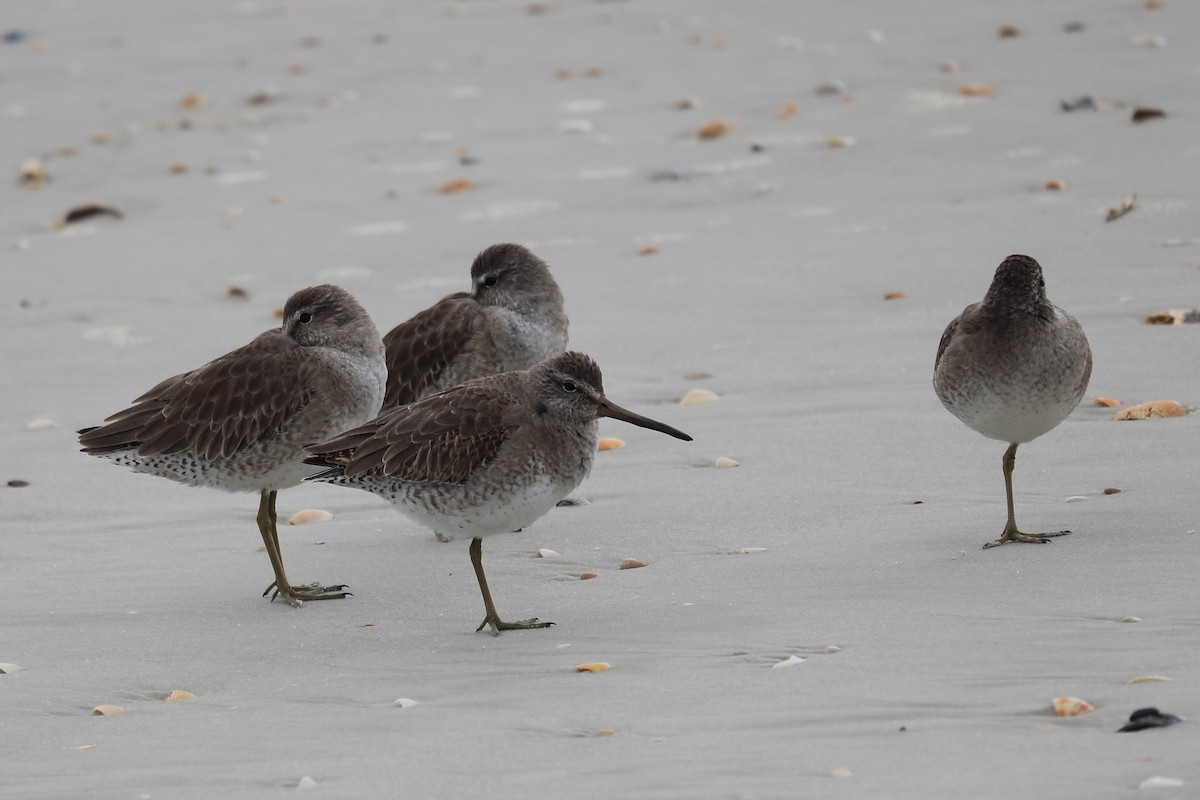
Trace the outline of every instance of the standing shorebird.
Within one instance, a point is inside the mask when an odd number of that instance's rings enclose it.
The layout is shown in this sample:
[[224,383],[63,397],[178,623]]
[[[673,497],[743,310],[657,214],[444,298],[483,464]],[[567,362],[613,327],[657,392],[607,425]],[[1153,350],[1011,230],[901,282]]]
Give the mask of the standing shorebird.
[[260,493],[257,523],[276,577],[265,593],[299,607],[303,601],[346,597],[345,585],[291,585],[285,573],[277,539],[276,492],[298,484],[312,469],[304,465],[304,445],[328,438],[371,419],[381,409],[386,373],[380,336],[366,312],[350,294],[331,284],[302,289],[287,300],[282,327],[264,332],[251,342],[199,368],[164,380],[100,426],[80,430],[82,451],[143,472],[190,485]]
[[546,513],[588,475],[597,449],[599,417],[611,417],[689,441],[691,437],[669,426],[621,408],[604,397],[600,368],[587,355],[567,351],[524,371],[508,372],[466,383],[407,406],[385,412],[379,418],[323,444],[312,446],[308,463],[328,468],[308,479],[363,489],[381,496],[410,518],[443,532],[472,536],[469,552],[485,605],[485,618],[477,630],[490,626],[493,631],[547,627],[552,624],[532,619],[515,622],[501,621],[493,603],[481,561],[482,537],[520,530]]
[[1029,534],[1017,530],[1014,513],[1012,479],[1017,447],[1053,429],[1076,408],[1087,387],[1092,367],[1092,356],[1086,336],[1076,319],[1048,301],[1041,267],[1031,256],[1011,255],[1000,265],[982,302],[970,305],[946,327],[938,347],[933,383],[939,399],[950,412],[974,430],[990,438],[1009,443],[1002,462],[1007,502],[1007,523],[999,539],[984,545],[986,549],[1010,542],[1044,543],[1069,531]]
[[383,338],[389,374],[384,409],[401,406],[472,379],[527,368],[566,349],[568,320],[563,310],[563,296],[547,265],[525,247],[515,244],[496,244],[479,253],[471,268],[472,291],[452,294],[388,332]]

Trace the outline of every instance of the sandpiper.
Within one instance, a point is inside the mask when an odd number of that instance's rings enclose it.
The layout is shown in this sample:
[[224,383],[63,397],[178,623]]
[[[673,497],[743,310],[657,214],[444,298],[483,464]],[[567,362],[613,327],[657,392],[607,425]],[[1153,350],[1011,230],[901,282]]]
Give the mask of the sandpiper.
[[566,349],[568,320],[563,310],[563,296],[546,263],[521,245],[508,243],[489,246],[476,257],[471,269],[472,291],[452,294],[388,332],[383,338],[389,375],[384,405],[385,410],[409,403],[472,379],[514,370],[523,370]]
[[671,427],[621,408],[604,397],[600,368],[582,352],[564,352],[530,368],[477,379],[412,404],[384,412],[379,418],[310,449],[308,463],[328,468],[308,479],[368,490],[390,501],[399,511],[418,522],[445,533],[472,536],[469,552],[485,605],[485,618],[476,631],[488,626],[497,634],[502,630],[546,627],[553,624],[532,619],[515,622],[501,621],[493,603],[481,563],[482,537],[518,531],[544,515],[588,476],[598,446],[597,418],[611,417],[689,441],[691,437]]
[[287,299],[281,328],[266,331],[246,345],[188,372],[166,379],[132,402],[132,406],[107,418],[104,425],[79,431],[82,451],[133,469],[193,486],[205,486],[236,492],[260,491],[257,524],[276,577],[265,593],[299,607],[303,601],[346,597],[345,585],[291,585],[285,574],[277,537],[276,492],[299,484],[313,469],[304,465],[304,445],[330,437],[373,418],[381,409],[386,377],[381,338],[367,313],[349,293],[331,284],[305,288]]
[[1007,503],[1007,523],[999,539],[984,545],[985,549],[1011,542],[1043,543],[1071,531],[1028,534],[1019,531],[1015,522],[1012,487],[1012,475],[1017,447],[1053,429],[1076,408],[1086,389],[1092,369],[1092,357],[1087,339],[1077,320],[1048,301],[1040,264],[1028,255],[1010,255],[998,268],[983,301],[969,306],[945,328],[937,353],[933,383],[939,399],[950,412],[978,433],[1009,444],[1002,461]]

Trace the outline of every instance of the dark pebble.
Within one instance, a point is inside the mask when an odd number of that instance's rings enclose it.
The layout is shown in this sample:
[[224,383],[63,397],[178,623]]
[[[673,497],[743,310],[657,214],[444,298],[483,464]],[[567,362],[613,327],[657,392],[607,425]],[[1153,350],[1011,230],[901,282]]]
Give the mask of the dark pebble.
[[29,483],[28,481],[21,479],[10,479],[7,483],[8,487],[18,488],[28,487]]
[[1178,716],[1172,714],[1160,712],[1157,708],[1148,707],[1134,711],[1130,716],[1129,722],[1119,729],[1118,732],[1132,732],[1155,728],[1166,727],[1182,721]]

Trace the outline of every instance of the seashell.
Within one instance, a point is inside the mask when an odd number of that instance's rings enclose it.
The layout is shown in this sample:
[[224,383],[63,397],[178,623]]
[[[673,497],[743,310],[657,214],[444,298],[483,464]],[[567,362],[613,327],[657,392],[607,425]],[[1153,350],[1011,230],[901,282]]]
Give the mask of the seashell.
[[831,645],[823,648],[822,651],[823,654],[835,654],[842,651],[844,649],[838,646]]
[[646,563],[637,559],[629,558],[621,560],[619,567],[620,570],[625,570],[646,567]]
[[593,79],[601,77],[604,75],[604,69],[601,67],[596,67],[594,66],[585,68],[582,73],[585,78]]
[[997,32],[999,38],[1015,38],[1021,35],[1020,29],[1018,27],[1011,25],[1002,25]]
[[740,554],[756,554],[764,552],[767,552],[767,548],[757,547],[747,547],[740,550]]
[[1134,109],[1131,115],[1131,121],[1134,123],[1141,123],[1149,120],[1163,118],[1167,116],[1163,110],[1151,107],[1139,107]]
[[180,101],[180,107],[187,109],[197,109],[206,107],[208,104],[208,99],[204,94],[197,92],[189,92],[182,97]]
[[958,92],[959,95],[968,97],[985,96],[989,96],[994,94],[994,90],[991,85],[979,83],[981,84],[969,84],[959,87]]
[[79,222],[99,216],[111,216],[118,219],[124,218],[122,212],[113,207],[95,203],[87,203],[71,208],[65,215],[58,225],[63,226]]
[[295,788],[298,789],[312,789],[317,786],[317,782],[311,777],[306,775],[300,779]]
[[1046,182],[1043,188],[1048,191],[1059,191],[1066,188],[1066,184],[1060,180],[1053,179]]
[[1096,397],[1093,401],[1094,406],[1107,407],[1115,407],[1120,405],[1120,401],[1112,398],[1102,397]]
[[851,147],[856,144],[856,140],[854,137],[846,136],[834,136],[826,139],[826,147],[833,149]]
[[594,736],[599,737],[606,737],[614,735],[617,732],[613,729],[609,728],[603,728],[596,730]]
[[318,509],[304,509],[293,514],[289,521],[289,525],[298,525],[331,520],[335,516],[330,512]]
[[807,659],[795,655],[791,655],[784,659],[772,665],[773,669],[778,668],[782,668],[794,666],[805,662]]
[[719,469],[732,468],[739,466],[739,462],[733,459],[725,457],[718,457],[713,464],[714,467]]
[[1144,403],[1126,408],[1114,415],[1112,420],[1140,420],[1152,418],[1163,418],[1184,416],[1187,412],[1182,405],[1177,402],[1168,400],[1162,400]]
[[603,437],[598,440],[598,451],[604,451],[618,449],[624,446],[625,443],[622,439],[613,437]]
[[48,179],[48,176],[41,161],[35,159],[31,159],[22,163],[19,173],[19,182],[23,185],[30,188],[38,188],[45,184]]
[[538,557],[545,558],[553,558],[560,557],[561,553],[551,549],[543,548],[538,550]]
[[1138,623],[1142,621],[1142,619],[1138,617],[1134,616],[1127,616],[1120,621],[1123,623]]
[[844,778],[852,776],[852,772],[846,767],[838,767],[831,771],[831,776],[837,778]]
[[1064,502],[1070,503],[1083,501],[1089,499],[1085,496],[1069,496],[1064,499]]
[[1052,701],[1052,706],[1056,714],[1061,717],[1070,717],[1077,716],[1094,711],[1094,707],[1082,699],[1068,696],[1056,698]]
[[904,299],[908,297],[907,293],[900,291],[890,291],[883,294],[883,299],[886,301]]
[[11,663],[0,663],[0,674],[11,674],[21,670],[21,666]]
[[1168,682],[1172,680],[1171,678],[1163,676],[1153,675],[1147,675],[1145,676],[1139,676],[1132,678],[1125,683],[1129,685],[1152,682]]
[[90,744],[85,744],[78,747],[77,749],[82,750],[87,750],[94,749],[97,745],[94,743],[88,743]]
[[776,119],[787,119],[793,117],[797,112],[797,107],[795,103],[791,101],[786,101],[777,108],[774,114]]
[[58,423],[47,417],[40,417],[28,422],[25,429],[32,431],[45,430],[59,427]]
[[178,162],[174,162],[167,168],[170,175],[179,175],[186,174],[190,171],[190,167],[186,163]]
[[172,690],[165,698],[165,702],[177,702],[195,699],[195,695],[191,692],[186,690]]
[[402,709],[406,709],[414,707],[420,704],[420,702],[414,699],[401,697],[394,701],[394,706]]
[[453,178],[443,183],[439,188],[439,192],[445,194],[461,192],[472,188],[471,182],[465,178]]
[[91,709],[91,714],[95,716],[107,716],[122,713],[124,709],[122,707],[114,705],[99,705]]
[[655,244],[643,244],[637,251],[638,255],[648,255],[660,252],[659,246]]
[[583,581],[594,579],[599,577],[598,573],[592,572],[585,572],[580,574],[579,578]]
[[1160,776],[1152,776],[1139,783],[1139,789],[1176,788],[1180,787],[1184,785],[1184,780]]
[[588,663],[579,664],[575,666],[575,672],[585,672],[598,673],[606,671],[611,666],[606,662],[590,662]]
[[721,120],[712,120],[705,123],[699,127],[696,133],[697,138],[701,140],[711,140],[719,138],[733,132],[737,128],[732,123]]
[[1148,315],[1144,320],[1144,324],[1150,325],[1173,324],[1184,324],[1200,322],[1200,309],[1168,309]]
[[1122,492],[1122,490],[1118,488],[1114,487],[1108,487],[1103,490],[1103,494],[1107,495],[1111,495]]
[[719,399],[719,395],[711,391],[703,389],[693,389],[686,393],[679,401],[679,405],[701,405],[714,402]]

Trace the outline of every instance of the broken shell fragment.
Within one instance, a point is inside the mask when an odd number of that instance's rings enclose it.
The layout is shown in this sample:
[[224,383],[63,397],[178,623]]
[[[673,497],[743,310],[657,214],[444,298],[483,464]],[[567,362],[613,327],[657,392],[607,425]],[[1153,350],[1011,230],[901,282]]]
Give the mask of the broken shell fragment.
[[1108,487],[1103,490],[1103,494],[1107,495],[1111,495],[1119,493],[1122,491],[1120,488],[1112,487]]
[[122,707],[114,705],[99,705],[91,709],[91,714],[95,716],[108,716],[122,713],[124,709]]
[[195,695],[191,692],[186,690],[172,690],[165,698],[165,702],[177,702],[195,699]]
[[11,674],[22,669],[20,666],[12,663],[0,663],[0,674]]
[[42,186],[49,179],[42,163],[38,160],[34,159],[30,159],[22,163],[19,173],[19,182],[23,185],[30,188],[37,188]]
[[610,664],[606,662],[591,662],[587,663],[579,664],[574,667],[576,672],[583,672],[598,673],[606,671],[610,666]]
[[579,577],[581,581],[591,580],[599,577],[598,573],[592,572],[585,572],[581,573]]
[[1102,407],[1115,407],[1120,405],[1120,401],[1112,398],[1102,397],[1096,397],[1093,401],[1094,405]]
[[1200,322],[1200,309],[1168,309],[1150,314],[1144,319],[1144,323],[1148,325],[1175,324],[1187,324]]
[[696,133],[696,137],[701,140],[711,140],[719,138],[734,131],[735,127],[732,123],[721,120],[712,120],[705,123],[699,127]]
[[1141,420],[1153,418],[1164,418],[1185,416],[1187,412],[1182,405],[1175,401],[1167,400],[1162,400],[1144,403],[1126,408],[1114,415],[1112,419],[1117,421],[1128,420]]
[[831,776],[837,778],[844,778],[852,776],[852,772],[846,767],[838,767],[831,771]]
[[445,194],[461,192],[472,188],[471,182],[465,178],[454,178],[443,183],[439,188],[439,192]]
[[620,570],[625,570],[646,567],[646,563],[637,559],[629,558],[621,560],[619,567]]
[[1058,716],[1063,717],[1070,717],[1077,716],[1088,713],[1094,710],[1093,706],[1080,698],[1066,696],[1055,698],[1052,702],[1053,709]]
[[713,464],[714,467],[720,469],[733,468],[739,466],[739,462],[733,459],[725,457],[718,457]]
[[334,515],[330,512],[318,509],[304,509],[293,514],[289,521],[289,525],[298,525],[326,521],[333,519]]
[[791,667],[805,662],[807,659],[795,655],[791,655],[786,658],[772,665],[772,669]]
[[900,291],[889,291],[884,294],[883,297],[884,301],[907,299],[907,293]]
[[625,443],[622,439],[611,437],[603,437],[598,440],[598,451],[604,451],[616,449],[623,447]]
[[538,557],[545,558],[553,558],[560,557],[562,554],[557,551],[547,548],[543,548],[538,550]]
[[987,84],[968,84],[958,88],[958,94],[965,97],[985,96],[994,95],[994,88]]
[[394,701],[394,706],[403,709],[408,709],[420,704],[420,702],[414,699],[401,697]]
[[609,728],[601,728],[595,732],[594,736],[599,737],[606,737],[614,735],[617,732],[613,729]]
[[1144,676],[1139,676],[1132,678],[1125,682],[1129,685],[1152,682],[1168,682],[1172,680],[1171,678],[1157,675],[1148,675]]
[[1185,785],[1183,780],[1160,776],[1152,776],[1139,783],[1139,789],[1177,788]]
[[660,250],[659,246],[651,243],[642,245],[637,251],[638,255],[649,255],[658,253]]
[[714,402],[719,399],[719,395],[711,391],[703,389],[693,389],[686,393],[679,401],[679,405],[700,405]]
[[1059,191],[1066,188],[1065,182],[1055,179],[1053,179],[1046,182],[1044,186],[1045,190],[1050,191]]
[[856,138],[849,136],[832,136],[826,140],[826,147],[833,149],[851,147],[856,144]]
[[317,786],[317,782],[312,777],[305,775],[299,781],[296,786],[297,789],[312,789]]

